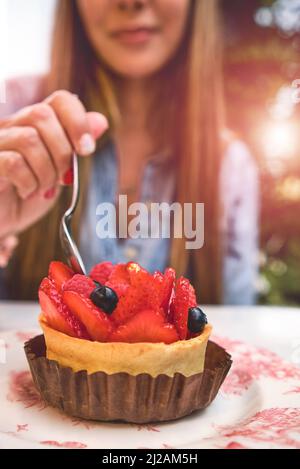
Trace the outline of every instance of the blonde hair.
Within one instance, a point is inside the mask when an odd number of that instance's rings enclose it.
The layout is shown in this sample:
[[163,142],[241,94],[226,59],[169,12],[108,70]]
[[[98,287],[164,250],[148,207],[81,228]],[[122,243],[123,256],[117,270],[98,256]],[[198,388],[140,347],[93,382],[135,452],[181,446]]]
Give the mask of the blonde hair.
[[[176,198],[178,202],[205,202],[205,246],[198,251],[186,251],[184,239],[173,239],[171,247],[170,263],[176,270],[178,275],[184,274],[189,266],[193,276],[192,280],[199,294],[199,300],[203,303],[219,303],[222,292],[221,269],[222,254],[219,229],[220,211],[219,181],[222,150],[221,131],[223,124],[223,106],[220,22],[218,0],[191,0],[191,7],[186,36],[176,56],[157,77],[158,87],[153,87],[154,105],[157,98],[161,104],[156,109],[157,136],[161,142],[166,141],[171,148],[177,171]],[[114,78],[97,57],[87,38],[75,1],[58,0],[53,38],[51,68],[45,91],[45,95],[57,89],[67,89],[79,95],[89,109],[103,112],[109,119],[113,129],[119,120],[118,105],[114,88]],[[12,294],[16,297],[30,299],[35,296],[40,280],[47,272],[47,267],[51,259],[62,257],[58,236],[59,219],[68,202],[69,191],[65,191],[53,210],[42,220],[23,234],[11,271],[17,288]],[[86,159],[80,170],[84,188],[89,186],[90,163]],[[162,136],[160,122],[169,122],[169,126]],[[75,223],[77,236],[80,219],[80,213]],[[85,205],[82,198],[81,208]]]

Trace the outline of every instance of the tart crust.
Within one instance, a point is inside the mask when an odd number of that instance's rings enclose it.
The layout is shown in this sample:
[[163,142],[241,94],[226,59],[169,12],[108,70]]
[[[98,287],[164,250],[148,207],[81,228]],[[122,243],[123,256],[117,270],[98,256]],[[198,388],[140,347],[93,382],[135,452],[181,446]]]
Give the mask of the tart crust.
[[155,378],[162,374],[173,378],[176,372],[188,377],[203,372],[207,343],[213,327],[209,323],[199,337],[184,341],[178,341],[171,344],[157,343],[131,343],[112,342],[102,343],[70,337],[49,327],[42,313],[39,319],[45,338],[47,350],[47,358],[56,361],[61,365],[70,368],[75,372],[85,370],[89,374],[97,372],[104,372],[109,375],[123,372],[135,376],[146,373]]

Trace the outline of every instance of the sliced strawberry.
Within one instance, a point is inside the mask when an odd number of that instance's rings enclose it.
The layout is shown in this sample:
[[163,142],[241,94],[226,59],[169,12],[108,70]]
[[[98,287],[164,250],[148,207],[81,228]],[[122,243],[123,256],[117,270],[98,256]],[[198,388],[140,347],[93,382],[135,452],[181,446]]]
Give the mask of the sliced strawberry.
[[157,283],[154,280],[152,275],[136,263],[131,262],[127,264],[127,270],[129,275],[130,283],[132,286],[144,288],[151,284],[153,285]]
[[67,306],[63,303],[61,295],[57,290],[54,282],[47,278],[45,278],[42,282],[39,289],[39,299],[41,308],[49,326],[70,336],[85,339],[90,339],[89,335],[85,327],[72,313]]
[[163,283],[164,279],[164,275],[159,271],[155,271],[153,274],[153,277],[157,284],[157,289],[158,287],[161,291]]
[[61,290],[64,283],[65,282],[73,277],[74,273],[67,265],[61,262],[57,261],[54,261],[50,263],[48,275],[50,279],[54,282],[59,291]]
[[131,284],[135,281],[134,280],[135,276],[141,272],[147,273],[147,271],[141,267],[138,263],[133,262],[129,262],[128,264],[127,262],[126,268],[129,275],[129,277]]
[[85,326],[92,339],[96,341],[104,342],[111,333],[113,329],[113,324],[109,317],[99,308],[95,306],[91,300],[75,292],[71,291],[65,291],[63,294],[63,300],[73,313]]
[[174,325],[165,323],[162,315],[158,312],[151,310],[143,310],[130,319],[124,324],[118,327],[109,337],[109,341],[114,342],[136,343],[141,342],[150,342],[155,343],[162,342],[166,344],[169,344],[179,340],[178,334]]
[[112,271],[107,282],[105,284],[114,290],[117,294],[119,298],[125,295],[130,285],[130,279],[126,264],[121,264],[121,263],[114,266]]
[[153,276],[157,282],[160,293],[161,302],[160,305],[163,309],[167,318],[170,319],[170,308],[171,302],[173,298],[176,277],[175,270],[171,268],[167,268],[163,274],[160,272],[154,272]]
[[185,340],[188,335],[187,321],[188,323],[188,312],[189,308],[197,305],[196,297],[194,289],[190,283],[189,280],[181,276],[176,283],[174,296],[172,302],[171,309],[172,313],[172,319],[175,325],[181,340]]
[[121,324],[125,322],[140,311],[149,309],[157,311],[160,309],[160,293],[157,287],[157,283],[151,274],[142,269],[132,274],[131,272],[131,284],[126,291],[126,295],[119,298],[118,304],[112,315],[113,318],[116,323]]
[[91,293],[95,290],[96,286],[92,279],[84,275],[76,274],[69,280],[64,283],[62,289],[64,291],[71,291],[76,292],[88,298],[89,298]]
[[114,267],[112,263],[110,262],[103,262],[98,264],[93,267],[90,273],[90,277],[95,281],[99,282],[100,284],[104,285],[109,278],[112,272]]

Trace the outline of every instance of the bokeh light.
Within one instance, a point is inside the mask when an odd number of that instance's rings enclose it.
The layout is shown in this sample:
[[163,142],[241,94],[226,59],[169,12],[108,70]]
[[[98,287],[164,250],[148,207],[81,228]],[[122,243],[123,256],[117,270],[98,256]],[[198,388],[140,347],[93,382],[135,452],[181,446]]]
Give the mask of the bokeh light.
[[296,130],[295,126],[291,123],[279,122],[271,122],[264,126],[262,132],[262,136],[263,144],[265,155],[267,159],[280,158],[288,158],[294,155],[297,148],[298,140],[296,136]]
[[278,28],[284,33],[288,35],[292,35],[300,31],[300,0],[277,0],[270,7],[264,6],[261,7],[255,12],[254,19],[257,24],[262,27],[269,27],[273,26]]

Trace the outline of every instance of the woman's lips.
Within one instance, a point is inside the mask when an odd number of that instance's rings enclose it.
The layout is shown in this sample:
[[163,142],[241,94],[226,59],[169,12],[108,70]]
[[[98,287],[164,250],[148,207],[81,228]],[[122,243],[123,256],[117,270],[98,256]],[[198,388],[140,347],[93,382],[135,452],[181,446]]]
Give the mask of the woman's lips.
[[143,44],[149,41],[158,31],[156,28],[146,28],[140,27],[142,28],[138,28],[130,30],[120,30],[113,33],[111,35],[122,43],[129,45],[136,45]]

